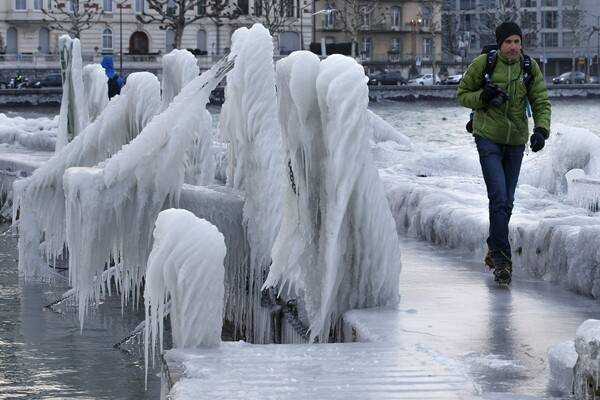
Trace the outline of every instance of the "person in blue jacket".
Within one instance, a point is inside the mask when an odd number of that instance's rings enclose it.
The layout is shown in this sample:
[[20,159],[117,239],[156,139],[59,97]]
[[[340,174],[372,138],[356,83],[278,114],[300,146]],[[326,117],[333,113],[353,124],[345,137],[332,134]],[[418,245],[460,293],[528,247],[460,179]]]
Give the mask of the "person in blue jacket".
[[120,93],[121,89],[125,84],[123,80],[119,75],[115,73],[114,68],[113,59],[111,55],[107,55],[102,58],[101,65],[103,67],[108,78],[108,93],[109,99]]

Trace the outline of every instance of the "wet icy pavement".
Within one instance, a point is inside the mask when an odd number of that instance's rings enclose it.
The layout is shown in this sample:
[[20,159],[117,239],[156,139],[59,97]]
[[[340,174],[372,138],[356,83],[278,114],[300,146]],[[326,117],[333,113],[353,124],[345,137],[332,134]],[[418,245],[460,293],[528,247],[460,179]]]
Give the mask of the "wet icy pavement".
[[463,252],[449,250],[423,242],[403,240],[402,245],[401,302],[396,309],[368,309],[349,312],[346,319],[355,327],[359,337],[372,342],[323,345],[275,345],[259,346],[240,343],[224,343],[219,349],[194,353],[169,352],[167,358],[185,360],[188,380],[184,380],[173,398],[236,398],[243,393],[243,398],[259,399],[344,398],[369,399],[391,398],[464,399],[474,398],[495,399],[540,399],[565,398],[551,389],[547,372],[547,348],[560,341],[573,340],[578,326],[588,318],[600,319],[600,308],[595,300],[585,298],[551,283],[543,282],[517,270],[509,287],[495,285],[492,275],[482,262]]

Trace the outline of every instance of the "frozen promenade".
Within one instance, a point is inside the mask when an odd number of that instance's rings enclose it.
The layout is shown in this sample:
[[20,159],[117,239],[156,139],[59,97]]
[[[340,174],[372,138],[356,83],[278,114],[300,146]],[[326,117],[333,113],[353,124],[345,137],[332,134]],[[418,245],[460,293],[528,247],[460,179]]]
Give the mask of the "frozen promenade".
[[[356,328],[358,338],[369,342],[334,344],[298,345],[252,345],[241,343],[225,343],[217,350],[202,350],[197,353],[169,351],[167,358],[186,359],[189,379],[173,393],[175,398],[217,399],[382,399],[386,398],[403,399],[543,399],[564,398],[552,389],[548,379],[547,350],[551,344],[574,339],[576,329],[586,318],[600,319],[598,303],[553,284],[534,279],[516,270],[511,286],[507,287],[495,285],[491,274],[481,261],[466,253],[449,250],[423,242],[404,239],[402,245],[401,301],[396,310],[360,310],[348,312],[346,320]],[[176,382],[180,365],[171,364]]]

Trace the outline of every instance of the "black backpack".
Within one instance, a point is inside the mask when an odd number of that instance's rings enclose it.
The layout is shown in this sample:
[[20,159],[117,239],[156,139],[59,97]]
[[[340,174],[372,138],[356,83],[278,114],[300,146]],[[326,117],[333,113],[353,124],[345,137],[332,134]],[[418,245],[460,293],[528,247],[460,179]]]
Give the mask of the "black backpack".
[[[487,53],[487,58],[485,67],[483,73],[483,77],[482,86],[489,82],[493,73],[497,59],[498,45],[489,45],[482,48],[481,54]],[[528,90],[533,80],[533,77],[531,71],[531,57],[523,52],[520,61],[523,72],[523,80]],[[473,133],[472,125],[474,114],[474,109],[470,114],[470,119],[466,126],[466,130],[470,133]],[[527,101],[528,112],[529,114],[529,104]]]
[[108,80],[108,95],[109,99],[110,99],[116,95],[119,94],[121,89],[118,81],[119,77],[116,73],[113,77]]

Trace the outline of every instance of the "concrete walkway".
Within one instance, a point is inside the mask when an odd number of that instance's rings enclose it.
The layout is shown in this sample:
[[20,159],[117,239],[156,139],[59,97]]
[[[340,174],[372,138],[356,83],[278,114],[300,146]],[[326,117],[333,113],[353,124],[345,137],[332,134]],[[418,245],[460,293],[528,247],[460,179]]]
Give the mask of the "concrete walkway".
[[565,397],[552,389],[547,372],[547,348],[560,341],[573,340],[578,326],[588,318],[600,319],[600,308],[597,302],[516,271],[511,286],[498,286],[484,263],[467,254],[404,238],[402,242],[403,270],[401,276],[401,302],[397,308],[356,310],[346,314],[346,322],[353,326],[361,343],[301,345],[252,345],[244,343],[224,343],[219,349],[190,352],[170,351],[166,357],[172,367],[184,359],[188,370],[175,378],[191,378],[175,398],[236,398],[243,393],[243,398],[304,399],[347,398],[366,399],[394,398],[487,399],[548,399]]

